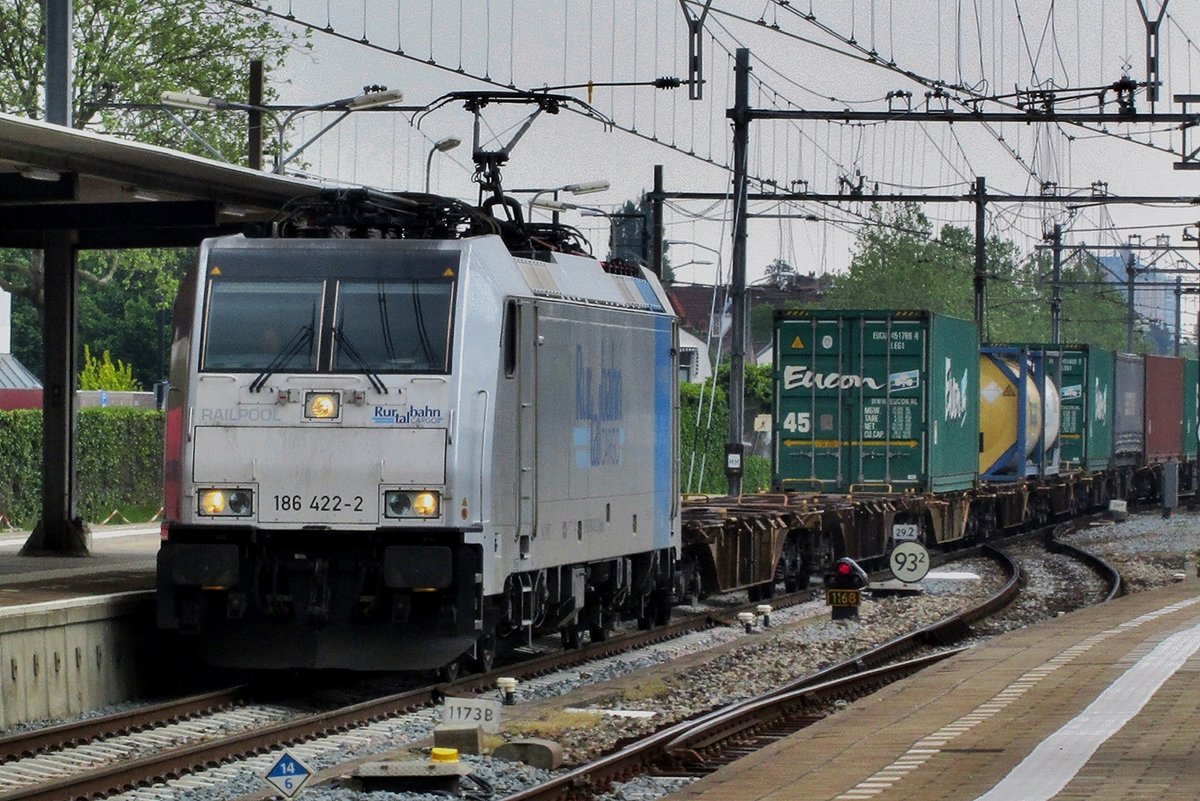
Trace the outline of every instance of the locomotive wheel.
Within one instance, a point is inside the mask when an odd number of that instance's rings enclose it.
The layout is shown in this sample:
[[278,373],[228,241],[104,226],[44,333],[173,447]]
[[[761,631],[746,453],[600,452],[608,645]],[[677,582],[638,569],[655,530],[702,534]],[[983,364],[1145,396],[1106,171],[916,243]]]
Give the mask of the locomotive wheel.
[[590,640],[594,643],[604,642],[608,640],[609,632],[602,624],[598,625],[590,625],[588,628]]
[[672,611],[670,592],[665,590],[659,592],[657,601],[654,608],[654,625],[659,626],[665,626],[670,622]]

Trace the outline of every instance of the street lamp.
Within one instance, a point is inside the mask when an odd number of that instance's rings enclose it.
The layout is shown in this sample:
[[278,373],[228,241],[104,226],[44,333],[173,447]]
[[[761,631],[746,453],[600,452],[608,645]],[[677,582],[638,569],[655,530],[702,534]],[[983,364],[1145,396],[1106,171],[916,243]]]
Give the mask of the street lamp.
[[[387,106],[402,101],[403,95],[402,90],[379,87],[366,91],[362,94],[293,109],[282,117],[277,114],[277,109],[232,101],[218,97],[209,97],[189,92],[166,91],[161,94],[161,102],[166,106],[194,111],[239,110],[260,112],[270,118],[276,129],[277,150],[273,173],[283,174],[285,166],[319,138],[343,120],[351,112]],[[340,115],[309,138],[285,157],[283,152],[287,128],[295,117],[301,113],[332,110],[341,111]],[[178,115],[172,114],[173,119],[183,127],[185,131],[218,158],[224,158],[219,152],[197,134]]]
[[[672,265],[672,270],[673,272],[681,270],[685,267],[698,265],[703,266],[711,266],[715,264],[715,261],[702,259],[700,260],[690,260],[679,265]],[[695,275],[695,271],[693,271],[693,276]],[[693,285],[695,282],[693,279]]]
[[558,192],[568,192],[574,195],[581,195],[604,191],[610,189],[610,182],[603,180],[585,182],[569,184],[557,187],[528,190],[534,193],[529,202],[527,217],[532,218],[532,211],[540,196],[553,193],[556,197]]
[[432,159],[435,153],[440,152],[447,152],[457,147],[461,144],[461,140],[453,136],[448,136],[436,141],[431,148],[428,155],[425,171],[425,193],[430,194],[430,180]]
[[680,240],[663,240],[664,247],[676,245],[680,246],[687,245],[709,251],[716,255],[717,273],[716,280],[722,281],[722,255],[719,249],[707,246],[694,241]]

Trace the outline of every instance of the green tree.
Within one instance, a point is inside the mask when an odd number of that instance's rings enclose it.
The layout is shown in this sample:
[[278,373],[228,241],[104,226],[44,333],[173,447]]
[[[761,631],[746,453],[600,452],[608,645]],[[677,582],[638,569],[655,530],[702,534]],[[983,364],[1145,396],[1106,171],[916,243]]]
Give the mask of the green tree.
[[[244,97],[249,60],[262,59],[267,77],[280,66],[289,48],[307,43],[301,36],[274,27],[265,17],[232,3],[182,2],[175,0],[74,0],[74,76],[73,125],[201,153],[201,147],[184,135],[169,116],[158,110],[119,108],[110,104],[158,104],[162,91],[190,89],[209,96]],[[41,119],[44,76],[44,3],[33,0],[3,0],[0,4],[0,111]],[[244,150],[244,129],[217,115],[196,114],[190,122],[195,130],[231,160],[239,160]]]
[[[292,48],[308,46],[307,38],[279,29],[257,13],[230,3],[186,3],[173,0],[74,0],[74,94],[72,101],[74,126],[134,138],[140,141],[207,155],[165,112],[143,106],[157,104],[164,90],[192,90],[210,96],[245,98],[249,61],[261,58],[267,78],[280,67]],[[43,117],[45,3],[32,0],[0,0],[0,111],[33,118]],[[134,308],[121,314],[135,327],[154,326],[153,316],[173,299],[179,256],[167,251],[139,251],[137,255],[84,253],[80,256],[81,333],[89,326],[86,309],[88,288],[117,290],[128,283],[157,285],[150,298],[124,298],[151,314],[151,322],[133,323]],[[41,251],[0,250],[0,287],[14,294],[14,353],[32,368],[41,366],[40,312],[44,301]],[[197,114],[186,115],[190,126],[233,163],[245,158],[243,113]],[[139,357],[129,359],[147,369],[156,368],[158,360]],[[113,351],[129,358],[130,352],[113,341]],[[119,306],[105,302],[102,309],[110,317]],[[153,279],[139,273],[163,273]],[[154,342],[157,337],[144,337],[142,342]],[[276,96],[268,88],[265,100]]]
[[764,272],[764,281],[773,286],[780,289],[789,289],[798,276],[794,267],[785,260],[777,258],[767,265]]
[[134,378],[132,366],[118,360],[114,363],[108,350],[104,350],[101,358],[94,357],[89,346],[84,344],[84,365],[79,378],[79,389],[85,390],[136,391],[142,389]]
[[[859,230],[849,271],[840,277],[817,305],[830,308],[897,309],[923,309],[967,319],[974,317],[974,235],[965,228],[945,225],[935,237],[932,224],[916,204],[898,204],[885,209],[875,205],[870,212],[871,223]],[[991,236],[985,244],[985,271],[988,280],[985,340],[998,343],[1050,341],[1049,256],[1022,257],[1014,242]],[[1067,286],[1063,291],[1063,341],[1086,342],[1112,348],[1124,348],[1120,324],[1123,314],[1120,291],[1100,281],[1100,274],[1095,265],[1079,264],[1064,270],[1064,282],[1097,281],[1096,286]]]

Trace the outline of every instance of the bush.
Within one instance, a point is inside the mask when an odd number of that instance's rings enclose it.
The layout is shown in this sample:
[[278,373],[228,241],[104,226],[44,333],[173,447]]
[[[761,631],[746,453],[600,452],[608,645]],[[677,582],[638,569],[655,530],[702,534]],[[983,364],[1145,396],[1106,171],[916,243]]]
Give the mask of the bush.
[[[87,521],[103,520],[117,505],[132,504],[152,505],[156,509],[162,502],[163,413],[157,411],[129,408],[87,408],[79,411],[76,447],[78,486],[78,513]],[[41,516],[42,415],[40,410],[0,411],[0,463],[6,467],[0,490],[0,512],[16,527],[31,528]]]
[[[729,434],[729,414],[726,391],[719,386],[714,390],[712,385],[682,384],[681,388],[680,429],[680,485],[684,493],[725,494],[728,490],[728,483],[725,473],[725,447]],[[747,455],[744,459],[743,492],[750,493],[765,489],[770,485],[770,459]],[[702,401],[703,405],[697,423],[697,411]]]

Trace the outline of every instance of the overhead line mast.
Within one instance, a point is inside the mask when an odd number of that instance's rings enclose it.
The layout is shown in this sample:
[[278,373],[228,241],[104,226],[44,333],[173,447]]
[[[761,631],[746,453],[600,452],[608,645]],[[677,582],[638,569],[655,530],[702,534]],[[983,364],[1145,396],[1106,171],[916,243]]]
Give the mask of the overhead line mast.
[[[750,123],[755,120],[806,120],[853,121],[862,120],[940,122],[1011,122],[1178,123],[1184,129],[1200,123],[1200,114],[1137,114],[1130,102],[1121,102],[1121,113],[1057,112],[1051,106],[1015,112],[890,111],[886,112],[818,111],[750,108],[750,49],[738,48],[735,58],[735,105],[725,113],[733,126],[733,206],[734,218],[732,252],[732,334],[730,388],[730,423],[726,470],[730,495],[741,494],[744,421],[744,364],[747,318],[745,302],[747,218],[749,201],[747,159]],[[1116,202],[1163,202],[1200,203],[1200,197],[1122,199],[1102,194],[1085,198],[1069,198],[1053,194],[1031,195],[988,195],[984,177],[976,177],[973,192],[960,195],[882,195],[857,188],[849,194],[756,194],[753,199],[837,202],[883,200],[929,202],[971,202],[976,205],[975,232],[975,321],[982,336],[985,329],[986,271],[986,204],[991,200],[1062,203],[1076,200],[1082,205]],[[725,196],[713,193],[656,193],[654,199],[721,199]]]

